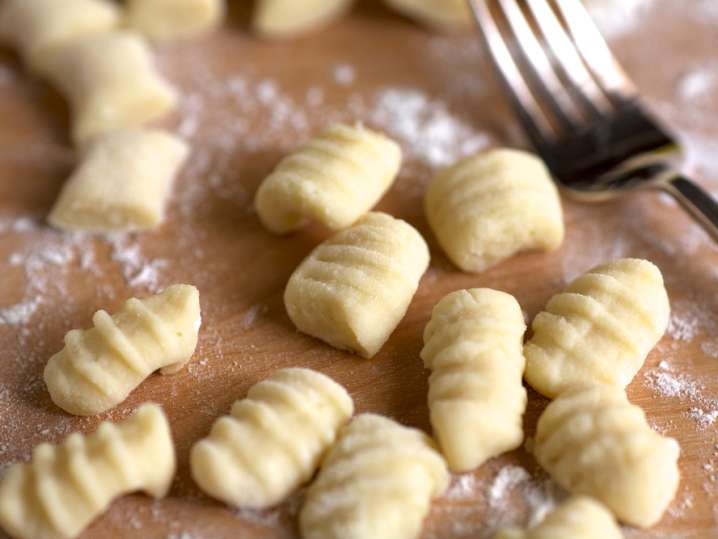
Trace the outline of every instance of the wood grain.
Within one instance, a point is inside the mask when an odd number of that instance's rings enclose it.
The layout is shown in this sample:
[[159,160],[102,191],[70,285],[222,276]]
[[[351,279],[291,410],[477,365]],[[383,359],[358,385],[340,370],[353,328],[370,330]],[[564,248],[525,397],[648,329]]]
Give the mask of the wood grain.
[[[653,427],[680,440],[683,481],[677,499],[660,524],[646,533],[627,529],[627,537],[718,537],[718,487],[711,468],[718,465],[716,425],[701,426],[687,414],[696,405],[689,396],[666,397],[648,383],[664,359],[676,375],[696,380],[705,399],[718,399],[718,360],[709,354],[718,327],[717,250],[676,207],[653,194],[636,194],[598,206],[583,206],[564,199],[567,239],[558,253],[520,255],[479,275],[464,274],[455,269],[438,248],[422,214],[421,195],[433,169],[409,151],[401,179],[378,207],[414,224],[429,241],[433,260],[407,315],[379,355],[370,361],[340,352],[295,331],[284,310],[281,293],[292,270],[327,233],[315,226],[282,239],[263,230],[250,208],[256,186],[286,150],[335,117],[373,122],[368,108],[351,108],[357,97],[367,100],[384,88],[414,88],[443,103],[454,116],[486,135],[492,145],[525,145],[472,35],[435,36],[370,3],[325,32],[288,43],[267,43],[247,35],[240,12],[225,29],[198,42],[170,44],[158,51],[163,70],[186,94],[211,96],[215,83],[239,75],[250,81],[272,80],[300,110],[312,86],[323,89],[323,106],[306,111],[307,125],[284,129],[275,104],[240,115],[237,103],[219,104],[207,97],[215,110],[202,110],[203,115],[217,120],[202,123],[192,137],[195,152],[177,184],[166,224],[154,232],[119,240],[66,237],[45,227],[43,220],[77,158],[68,141],[68,113],[60,96],[22,71],[17,59],[8,52],[0,57],[0,224],[23,216],[33,219],[28,231],[0,228],[0,309],[40,296],[41,301],[26,325],[0,324],[0,467],[27,456],[39,441],[59,441],[71,430],[92,430],[100,419],[123,417],[145,400],[160,402],[170,418],[179,458],[179,472],[168,499],[156,502],[138,494],[120,499],[82,535],[83,539],[115,537],[276,539],[296,537],[295,515],[300,495],[272,511],[259,513],[231,510],[203,495],[189,477],[188,450],[248,387],[281,366],[303,366],[318,369],[345,385],[355,399],[357,410],[384,413],[410,425],[428,430],[427,375],[419,359],[422,332],[435,302],[450,291],[465,287],[491,286],[514,294],[530,318],[575,275],[604,260],[624,255],[649,258],[663,269],[677,321],[686,327],[663,338],[629,388],[630,399],[645,409]],[[196,355],[186,370],[174,376],[153,375],[117,409],[100,418],[72,418],[53,405],[41,380],[44,363],[61,345],[66,330],[87,326],[96,308],[115,309],[129,296],[148,293],[147,287],[128,283],[117,242],[139,249],[144,259],[160,259],[158,285],[189,281],[200,288],[204,322]],[[714,61],[718,21],[698,17],[685,7],[658,0],[639,29],[614,41],[618,54],[659,112],[684,133],[717,136],[718,97],[700,104],[679,102],[675,96],[676,79],[689,66]],[[522,523],[528,510],[518,488],[501,508],[489,509],[488,487],[499,469],[508,464],[522,465],[540,479],[540,472],[530,454],[521,449],[491,461],[474,473],[475,489],[436,500],[422,538],[488,538],[498,522]],[[529,437],[546,401],[531,391],[525,422]],[[342,63],[354,67],[357,81],[348,86],[334,82],[333,69]],[[58,247],[73,254],[69,260],[52,261]],[[187,107],[165,123],[181,127]],[[13,266],[11,255],[21,253],[26,263]]]

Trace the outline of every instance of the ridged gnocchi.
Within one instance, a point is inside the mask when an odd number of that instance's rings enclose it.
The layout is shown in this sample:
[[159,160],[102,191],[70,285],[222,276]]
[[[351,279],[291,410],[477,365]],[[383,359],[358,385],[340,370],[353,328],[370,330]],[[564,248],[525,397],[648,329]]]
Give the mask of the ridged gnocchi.
[[536,316],[532,324],[533,335],[523,348],[527,362],[525,379],[537,391],[548,397],[553,397],[572,387],[598,383],[625,387],[640,369],[648,353],[664,333],[669,320],[670,306],[660,270],[649,261],[637,259],[620,259],[594,268],[571,283],[565,291],[552,297],[543,311]]
[[530,250],[554,250],[561,245],[564,235],[562,212],[559,194],[544,165],[538,158],[525,152],[507,149],[497,149],[471,156],[438,174],[429,184],[425,197],[425,211],[427,219],[439,243],[451,260],[461,269],[468,272],[480,272],[521,251]]
[[477,467],[490,458],[518,447],[523,441],[522,417],[526,407],[527,395],[521,381],[525,362],[522,353],[523,334],[526,328],[520,306],[510,294],[490,289],[469,289],[451,293],[438,302],[433,310],[431,319],[424,331],[424,347],[420,353],[425,366],[431,370],[428,398],[432,425],[435,435],[452,471],[467,471]]
[[380,212],[373,212],[364,216],[353,226],[337,233],[314,249],[291,276],[284,293],[284,302],[288,315],[299,330],[322,340],[337,348],[351,350],[367,358],[374,356],[386,341],[405,314],[422,276],[429,264],[429,250],[421,235],[408,223]]
[[548,405],[538,422],[534,451],[537,460],[551,475],[556,482],[574,494],[584,494],[595,498],[603,503],[624,522],[644,528],[650,527],[658,522],[675,494],[679,483],[679,472],[677,464],[680,448],[676,440],[659,435],[650,428],[643,411],[629,402],[623,389],[609,385],[568,390]]
[[412,539],[419,536],[423,521],[430,508],[431,498],[441,495],[448,486],[449,476],[444,460],[436,450],[431,439],[420,431],[402,426],[387,418],[372,414],[357,415],[341,432],[339,439],[323,461],[317,478],[308,489],[300,514],[300,531],[303,539]]
[[470,26],[472,22],[472,15],[467,1],[463,0],[385,0],[387,4],[404,14],[427,26],[441,30],[451,30]]
[[65,336],[65,346],[61,351],[51,357],[44,370],[44,379],[54,403],[68,412],[78,415],[93,415],[109,410],[121,402],[154,371],[160,369],[163,374],[175,373],[189,361],[196,347],[201,319],[198,290],[190,285],[173,285],[156,295],[141,299],[133,298],[127,300],[122,309],[112,316],[102,309],[93,314],[93,328],[85,330],[71,330]]
[[137,34],[126,31],[116,31],[89,36],[52,49],[41,57],[37,68],[41,75],[57,86],[70,103],[72,111],[72,136],[76,144],[83,146],[99,135],[123,128],[138,127],[158,118],[170,111],[176,105],[177,95],[172,86],[162,78],[153,63],[151,52],[145,41]]
[[499,531],[493,539],[622,539],[623,535],[612,514],[601,504],[590,498],[583,496],[575,496],[564,502],[546,516],[544,520],[536,526],[526,530],[514,529],[506,529]]
[[229,504],[240,507],[265,508],[275,505],[312,477],[325,453],[334,442],[338,431],[353,413],[353,401],[344,388],[325,375],[309,369],[287,368],[275,372],[267,378],[251,387],[246,398],[235,402],[230,415],[219,418],[214,424],[209,435],[192,447],[190,461],[193,478],[206,493]]
[[147,229],[157,226],[163,221],[165,205],[177,172],[189,155],[189,147],[185,142],[168,132],[152,129],[124,129],[100,136],[90,145],[80,165],[64,186],[48,218],[51,224],[59,229],[98,232],[110,232]]
[[222,21],[226,11],[225,0],[127,0],[127,22],[129,26],[154,40],[166,40],[178,38],[193,37],[208,31],[218,26]]
[[354,126],[335,124],[326,129],[320,134],[282,160],[275,169],[262,183],[255,198],[255,206],[262,223],[271,231],[281,235],[299,228],[308,220],[314,220],[333,230],[337,230],[348,227],[373,207],[392,184],[399,170],[401,159],[401,150],[395,142],[360,125]]
[[252,26],[254,31],[266,37],[277,38],[290,37],[325,25],[338,18],[346,12],[352,4],[352,0],[256,0],[252,20]]
[[120,24],[120,10],[114,3],[104,0],[5,0],[0,8],[0,40],[17,48],[25,62],[31,70],[36,70],[50,52],[60,46],[86,36],[110,31]]
[[132,416],[117,424],[102,422],[93,434],[72,433],[60,446],[44,443],[35,447],[30,463],[16,463],[9,468],[0,483],[0,526],[17,539],[68,539],[77,537],[92,520],[105,511],[114,498],[135,491],[143,491],[156,498],[163,497],[168,491],[175,473],[175,454],[168,422],[160,407],[151,403],[140,407]]

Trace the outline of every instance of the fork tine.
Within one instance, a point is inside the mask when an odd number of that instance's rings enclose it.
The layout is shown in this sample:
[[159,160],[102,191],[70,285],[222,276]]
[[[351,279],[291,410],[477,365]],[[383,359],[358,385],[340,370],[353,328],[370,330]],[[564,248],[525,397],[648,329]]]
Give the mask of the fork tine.
[[572,37],[577,49],[592,72],[607,94],[625,99],[630,99],[637,96],[637,90],[613,55],[603,37],[586,9],[579,0],[555,0]]
[[564,74],[573,85],[575,91],[583,103],[595,114],[602,114],[610,111],[612,106],[584,64],[576,48],[557,17],[548,0],[527,0],[530,10],[555,58],[561,67]]
[[514,61],[508,48],[492,15],[486,0],[469,0],[476,20],[489,52],[496,71],[500,76],[511,100],[521,120],[532,139],[537,140],[550,140],[555,138],[556,133],[554,128],[542,110]]
[[552,64],[543,47],[534,34],[519,5],[516,0],[497,0],[508,23],[518,43],[520,49],[537,81],[543,97],[551,110],[566,127],[570,128],[581,123],[583,119],[582,115],[555,71]]

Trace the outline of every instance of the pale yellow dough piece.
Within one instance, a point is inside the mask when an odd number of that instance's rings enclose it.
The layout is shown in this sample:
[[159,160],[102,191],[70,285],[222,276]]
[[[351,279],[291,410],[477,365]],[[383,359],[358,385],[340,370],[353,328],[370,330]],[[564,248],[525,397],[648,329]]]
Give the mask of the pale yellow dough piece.
[[650,429],[642,409],[629,403],[623,389],[610,386],[595,386],[590,388],[569,390],[550,403],[539,419],[535,441],[534,453],[538,461],[551,475],[555,481],[572,493],[588,495],[604,503],[622,521],[645,529],[656,524],[675,495],[679,482],[678,460],[680,448],[676,440],[662,436]]
[[40,59],[38,67],[40,74],[56,85],[70,103],[72,110],[72,133],[75,143],[84,146],[99,135],[129,127],[138,127],[161,117],[174,108],[178,97],[175,90],[163,79],[153,63],[151,50],[139,34],[125,31],[118,31],[89,36],[52,49]]
[[468,272],[480,272],[521,251],[530,250],[556,250],[561,244],[565,235],[559,194],[544,165],[537,157],[525,152],[507,149],[497,149],[472,156],[439,173],[429,185],[425,198],[425,210],[428,221],[439,243],[452,261],[461,269]]
[[257,508],[267,508],[277,504],[312,477],[325,453],[334,442],[338,431],[353,413],[353,401],[344,388],[325,375],[308,369],[290,368],[280,370],[251,387],[246,398],[235,402],[230,415],[219,418],[213,426],[209,436],[196,443],[191,450],[191,469],[193,478],[207,494],[235,506]]
[[254,10],[252,24],[254,31],[266,37],[275,38],[291,37],[326,25],[342,16],[351,6],[353,0],[256,0]]
[[43,57],[59,46],[80,38],[109,31],[117,27],[120,22],[119,8],[112,2],[104,0],[5,0],[0,7],[0,40],[9,44],[18,49],[26,64],[33,70],[43,61]]
[[224,17],[226,9],[225,0],[127,0],[127,24],[151,39],[161,41],[189,37],[194,37],[206,32],[210,31],[220,25]]
[[421,279],[429,264],[429,250],[421,235],[408,223],[380,212],[373,212],[364,216],[352,227],[339,232],[315,248],[290,277],[284,296],[285,307],[292,321],[300,331],[318,338],[337,348],[351,350],[366,358],[374,357],[404,316]]
[[664,333],[669,320],[670,306],[660,270],[649,261],[637,259],[619,259],[591,270],[571,283],[565,291],[551,298],[544,311],[538,314],[532,323],[533,335],[523,348],[527,363],[525,377],[527,382],[540,393],[551,398],[572,387],[594,384],[606,384],[624,387],[631,381],[643,364],[647,355]]
[[262,183],[256,195],[255,204],[257,212],[264,225],[271,231],[280,234],[292,231],[302,226],[309,220],[315,220],[333,230],[337,230],[348,227],[373,207],[393,183],[401,164],[401,150],[395,142],[360,125],[354,126],[335,124],[326,129],[320,134],[282,160],[273,172]]
[[526,328],[520,306],[510,294],[490,289],[471,289],[452,292],[437,303],[433,310],[431,319],[424,331],[424,347],[421,354],[425,366],[431,370],[428,398],[432,425],[435,435],[452,471],[467,471],[477,467],[490,458],[518,447],[523,441],[522,417],[526,407],[527,395],[522,383],[525,361],[522,354],[523,335]]
[[546,517],[540,524],[527,530],[513,529],[500,530],[493,539],[622,539],[623,535],[613,516],[606,507],[591,498],[583,496],[575,496],[563,503],[550,513]]
[[70,539],[76,537],[99,515],[107,509],[113,499],[127,493],[142,491],[156,498],[162,498],[169,490],[176,468],[174,448],[167,419],[159,406],[145,403],[130,417],[119,423],[103,422],[94,433],[86,435],[76,432],[67,437],[61,445],[42,444],[35,446],[30,463],[16,463],[7,470],[0,485],[0,524],[9,534],[19,539]]
[[387,418],[371,414],[363,414],[356,417],[341,431],[338,441],[324,460],[317,478],[307,491],[299,519],[302,539],[412,539],[418,537],[423,521],[429,510],[432,498],[441,495],[448,486],[449,476],[446,465],[430,438],[420,431],[405,427]]
[[385,0],[389,6],[429,27],[446,31],[469,27],[472,23],[472,16],[467,0]]
[[109,410],[121,402],[154,371],[160,369],[163,374],[175,373],[189,361],[196,347],[201,319],[198,289],[190,285],[173,285],[156,295],[141,299],[133,298],[128,300],[120,311],[111,316],[102,309],[93,315],[93,328],[85,330],[72,330],[65,335],[65,347],[50,359],[44,370],[44,379],[54,403],[68,412],[78,415],[93,415]]
[[60,229],[96,232],[113,232],[148,229],[158,226],[164,220],[164,209],[177,173],[189,154],[189,147],[185,142],[168,132],[146,129],[126,129],[100,136],[88,149],[80,165],[64,186],[48,218],[49,223]]

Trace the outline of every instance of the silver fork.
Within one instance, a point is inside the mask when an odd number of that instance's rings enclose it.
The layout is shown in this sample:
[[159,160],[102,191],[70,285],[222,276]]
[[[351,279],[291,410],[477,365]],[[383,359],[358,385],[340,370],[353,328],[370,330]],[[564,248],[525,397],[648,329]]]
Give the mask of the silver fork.
[[589,202],[606,200],[633,189],[656,189],[668,192],[718,241],[718,204],[706,191],[674,169],[671,164],[680,149],[674,138],[645,111],[635,87],[618,63],[580,0],[469,0],[492,60],[518,117],[533,144],[555,178],[572,197]]

